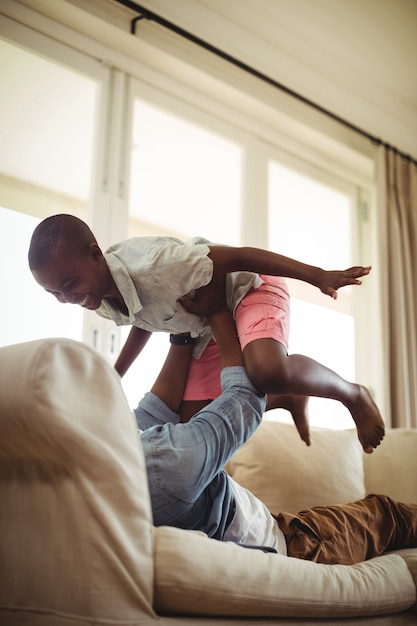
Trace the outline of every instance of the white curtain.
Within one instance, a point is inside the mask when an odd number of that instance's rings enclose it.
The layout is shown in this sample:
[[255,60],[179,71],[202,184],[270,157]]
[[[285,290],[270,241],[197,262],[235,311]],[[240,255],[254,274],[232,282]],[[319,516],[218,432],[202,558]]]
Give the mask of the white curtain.
[[417,165],[410,160],[401,156],[392,148],[381,146],[378,149],[377,169],[378,191],[378,215],[379,269],[382,312],[382,335],[384,359],[384,383],[386,418],[387,423],[395,427],[417,427]]

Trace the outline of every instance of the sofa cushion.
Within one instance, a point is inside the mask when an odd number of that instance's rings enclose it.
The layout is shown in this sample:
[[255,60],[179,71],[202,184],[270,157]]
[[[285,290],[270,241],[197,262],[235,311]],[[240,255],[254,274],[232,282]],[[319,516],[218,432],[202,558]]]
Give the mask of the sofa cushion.
[[352,566],[318,564],[274,554],[266,554],[257,550],[249,550],[229,542],[223,543],[192,532],[168,527],[155,528],[155,606],[157,611],[178,614],[275,617],[349,617],[390,614],[406,610],[414,605],[416,594],[413,578],[404,560],[398,555],[387,555]]
[[396,428],[387,430],[385,438],[374,454],[364,456],[365,485],[367,493],[383,493],[399,501],[417,503],[417,429]]
[[0,348],[0,506],[0,623],[80,624],[143,623],[153,618],[153,572],[151,512],[144,463],[137,441],[136,428],[116,373],[103,359],[85,345],[64,339],[53,339]]
[[348,502],[363,498],[365,493],[362,457],[363,453],[356,434],[356,430],[335,430],[315,428],[311,429],[312,446],[308,447],[301,441],[294,426],[274,421],[264,420],[253,436],[233,457],[226,468],[229,474],[239,483],[251,491],[262,500],[274,515],[284,511],[294,513],[313,506]]
[[[396,553],[400,555],[405,561],[409,570],[413,577],[414,583],[417,590],[417,549],[410,549],[398,550]],[[417,613],[417,596],[416,598],[416,602],[411,608],[410,606],[410,611]]]

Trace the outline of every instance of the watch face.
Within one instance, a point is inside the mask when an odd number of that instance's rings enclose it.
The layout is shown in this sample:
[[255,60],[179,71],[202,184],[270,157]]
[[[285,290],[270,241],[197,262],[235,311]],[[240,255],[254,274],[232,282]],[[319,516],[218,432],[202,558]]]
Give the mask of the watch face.
[[197,340],[195,337],[190,337],[192,336],[188,333],[186,334],[177,334],[179,335],[171,334],[170,337],[170,343],[176,345],[193,345],[195,344]]

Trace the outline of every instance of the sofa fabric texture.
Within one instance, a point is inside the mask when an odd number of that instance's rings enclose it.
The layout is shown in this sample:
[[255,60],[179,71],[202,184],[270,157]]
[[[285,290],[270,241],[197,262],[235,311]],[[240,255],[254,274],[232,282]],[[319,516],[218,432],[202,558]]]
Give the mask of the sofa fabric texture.
[[114,620],[119,624],[130,623],[139,615],[153,618],[153,555],[151,510],[144,473],[144,462],[137,441],[135,426],[117,376],[99,356],[84,345],[67,340],[44,340],[0,349],[0,466],[1,488],[0,539],[0,624],[2,609],[35,617],[42,615],[43,623],[60,624],[60,619],[72,618],[90,624],[92,620]]
[[[404,550],[352,566],[317,564],[219,542],[192,531],[153,526],[143,455],[132,415],[116,372],[98,355],[85,345],[67,339],[48,339],[0,348],[0,598],[0,625],[125,625],[181,623],[222,623],[229,615],[232,623],[262,624],[270,617],[277,624],[287,624],[286,619],[358,619],[365,624],[405,624],[415,619],[417,550]],[[313,430],[311,449],[300,442],[293,426],[265,420],[255,434],[230,462],[227,469],[236,480],[262,498],[274,513],[284,510],[295,512],[310,506],[355,500],[375,487],[394,498],[403,493],[417,503],[416,467],[417,431],[389,431],[378,451],[364,459],[354,431]]]
[[309,448],[301,441],[294,426],[265,420],[254,434],[248,443],[237,452],[227,466],[228,473],[239,483],[251,491],[264,502],[270,511],[275,515],[281,512],[297,513],[304,509],[314,506],[336,504],[354,501],[365,497],[364,473],[362,459],[363,453],[355,429],[347,430],[312,429],[312,444]]
[[323,565],[283,556],[244,549],[230,542],[224,544],[183,530],[167,527],[156,528],[156,541],[155,556],[156,562],[155,599],[157,611],[179,614],[302,617],[351,617],[392,613],[409,608],[415,602],[415,584],[406,563],[399,555],[389,555],[352,566],[334,565]]

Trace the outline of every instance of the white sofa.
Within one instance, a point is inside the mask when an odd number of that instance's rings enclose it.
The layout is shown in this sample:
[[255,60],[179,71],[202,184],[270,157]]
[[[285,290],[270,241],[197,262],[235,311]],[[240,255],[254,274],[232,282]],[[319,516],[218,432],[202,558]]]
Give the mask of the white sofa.
[[[0,348],[0,624],[6,626],[98,626],[250,624],[311,625],[320,623],[386,626],[416,624],[417,549],[386,555],[354,566],[320,565],[211,540],[199,533],[167,527],[153,527],[143,458],[133,419],[116,374],[92,349],[67,339],[49,339]],[[417,502],[417,431],[389,431],[381,447],[371,456],[363,456],[354,431],[313,430],[311,449],[300,442],[292,426],[266,420],[242,450],[229,462],[228,472],[263,499],[272,511],[297,510],[313,505],[353,500],[371,491],[386,493],[398,499]]]

